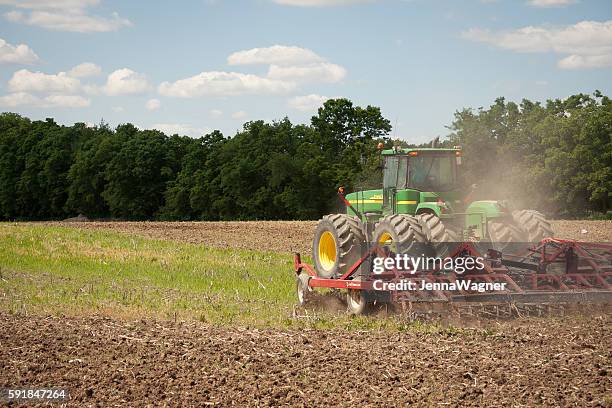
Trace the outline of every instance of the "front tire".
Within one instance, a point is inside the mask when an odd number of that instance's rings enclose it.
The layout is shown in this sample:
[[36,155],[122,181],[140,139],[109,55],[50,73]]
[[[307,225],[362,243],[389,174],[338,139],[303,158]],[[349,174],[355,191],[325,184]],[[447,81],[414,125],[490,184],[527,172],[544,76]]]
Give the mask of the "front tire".
[[520,228],[519,228],[510,220],[499,219],[489,220],[487,226],[489,242],[493,249],[500,251],[502,251],[511,245],[509,244],[525,242],[526,239],[525,235]]
[[512,212],[512,215],[515,222],[526,236],[527,238],[527,242],[536,243],[545,238],[552,237],[554,234],[553,230],[550,224],[546,219],[544,215],[537,211],[533,210],[520,210]]

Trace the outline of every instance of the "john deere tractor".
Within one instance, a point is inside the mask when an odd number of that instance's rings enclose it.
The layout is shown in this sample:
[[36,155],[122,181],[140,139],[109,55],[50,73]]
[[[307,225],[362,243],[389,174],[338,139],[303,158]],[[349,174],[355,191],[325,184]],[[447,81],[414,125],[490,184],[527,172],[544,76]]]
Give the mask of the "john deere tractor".
[[343,197],[347,203],[347,213],[327,215],[320,220],[316,229],[313,245],[313,256],[319,276],[330,278],[339,276],[360,259],[366,242],[392,244],[397,252],[405,252],[415,245],[428,246],[441,257],[445,242],[477,242],[501,250],[504,244],[515,242],[536,242],[553,235],[550,224],[541,213],[531,210],[510,211],[505,202],[491,200],[470,202],[470,192],[460,190],[457,180],[462,160],[462,148],[395,148],[382,151],[384,163],[383,189],[354,192]]

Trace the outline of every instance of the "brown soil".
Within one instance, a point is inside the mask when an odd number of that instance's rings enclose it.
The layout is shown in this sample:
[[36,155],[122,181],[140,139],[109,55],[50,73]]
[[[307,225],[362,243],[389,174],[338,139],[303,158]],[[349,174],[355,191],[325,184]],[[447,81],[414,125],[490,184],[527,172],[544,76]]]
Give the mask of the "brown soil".
[[[183,242],[203,244],[215,247],[224,247],[285,252],[299,252],[303,254],[310,254],[313,236],[317,221],[252,221],[250,222],[77,222],[49,223],[53,225],[68,225],[79,228],[90,229],[107,229],[119,232],[139,235],[150,238],[174,240]],[[557,220],[552,222],[553,228],[557,237],[562,238],[593,242],[612,242],[612,221],[571,221]]]
[[0,387],[67,387],[71,395],[70,405],[79,406],[230,406],[356,406],[365,405],[388,406],[535,406],[609,406],[612,402],[609,392],[612,386],[612,321],[610,316],[531,320],[498,323],[491,329],[439,330],[435,333],[419,332],[282,331],[211,327],[200,324],[147,321],[124,322],[98,317],[79,318],[29,317],[0,314]]

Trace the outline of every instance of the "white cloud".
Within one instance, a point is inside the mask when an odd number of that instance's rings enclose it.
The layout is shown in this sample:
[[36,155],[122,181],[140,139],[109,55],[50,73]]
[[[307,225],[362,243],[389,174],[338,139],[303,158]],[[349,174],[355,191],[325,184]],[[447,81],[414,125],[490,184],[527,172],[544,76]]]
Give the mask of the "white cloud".
[[209,111],[209,115],[212,117],[217,118],[222,116],[224,112],[218,109],[213,109]]
[[33,9],[81,9],[99,4],[99,0],[0,0],[0,5],[8,5],[20,8]]
[[39,61],[39,57],[25,44],[21,44],[14,46],[8,43],[4,40],[0,38],[0,64],[6,63],[23,64],[32,64]]
[[562,59],[558,63],[558,67],[565,69],[576,69],[599,68],[612,67],[612,55],[587,56],[575,55],[571,55]]
[[300,66],[290,66],[270,65],[268,72],[268,77],[273,79],[282,80],[302,82],[318,82],[333,83],[341,81],[346,75],[346,69],[339,65],[325,62],[321,63],[318,63]]
[[206,71],[192,77],[178,80],[174,82],[164,82],[158,86],[158,91],[161,95],[188,98],[206,95],[227,96],[250,94],[270,94],[287,93],[297,88],[299,83],[310,82],[336,83],[345,78],[347,72],[345,68],[339,65],[328,62],[311,50],[295,46],[274,45],[270,47],[252,49],[235,52],[228,57],[228,65],[269,64],[268,72],[265,77],[253,74],[219,71]]
[[100,75],[102,71],[98,65],[89,62],[85,62],[78,65],[72,68],[68,73],[69,76],[77,78],[85,77],[94,76]]
[[191,125],[170,123],[151,124],[150,128],[158,130],[170,136],[176,134],[183,136],[198,137],[210,132],[210,130],[205,128],[198,128]]
[[203,72],[195,76],[171,82],[163,82],[158,89],[159,93],[166,96],[189,98],[207,95],[227,96],[232,95],[267,93],[284,93],[290,91],[295,88],[295,84],[289,82],[270,79],[261,77],[256,75],[230,72],[209,71],[211,72]]
[[90,105],[90,100],[84,97],[77,95],[51,95],[44,98],[45,103],[52,107],[66,107],[73,108],[86,107]]
[[529,0],[528,3],[530,6],[537,7],[545,8],[554,7],[562,7],[567,6],[573,4],[577,2],[576,0]]
[[53,108],[51,107],[70,108],[78,108],[90,106],[90,100],[81,96],[75,95],[50,95],[43,98],[24,92],[17,92],[0,97],[0,106],[11,107],[25,106],[30,107]]
[[116,31],[124,27],[133,25],[129,20],[120,17],[117,13],[113,13],[111,18],[107,18],[87,15],[80,10],[72,11],[41,11],[35,10],[30,12],[14,11],[5,13],[5,18],[10,21],[16,23],[21,23],[57,31],[82,32],[80,33],[93,32],[103,32]]
[[118,113],[120,113],[124,111],[124,108],[121,106],[114,106],[111,108],[113,112]]
[[272,0],[277,4],[293,6],[312,7],[325,7],[330,6],[349,5],[363,3],[371,2],[376,0]]
[[324,59],[311,50],[295,46],[290,46],[274,45],[274,46],[262,48],[255,48],[236,52],[231,54],[227,60],[230,65],[265,64],[290,65],[319,62]]
[[248,115],[245,111],[239,111],[232,113],[231,117],[234,119],[239,120],[245,119]]
[[612,66],[609,59],[612,54],[612,20],[603,22],[591,21],[584,21],[568,26],[556,28],[530,26],[510,31],[495,32],[474,28],[462,33],[463,38],[474,41],[488,43],[497,47],[518,52],[552,52],[569,55],[559,62],[559,68],[591,68]]
[[157,99],[153,98],[155,99],[150,99],[146,102],[145,106],[147,110],[153,111],[159,109],[161,106],[161,102]]
[[32,72],[26,69],[22,69],[14,73],[12,77],[8,82],[8,87],[11,92],[49,92],[72,93],[79,92],[81,88],[80,81],[67,75],[64,71],[57,74],[47,74],[39,72]]
[[311,95],[298,96],[288,99],[288,105],[292,108],[301,111],[308,112],[315,111],[322,106],[325,101],[329,99],[328,97],[315,94],[309,94]]
[[150,89],[151,87],[147,80],[145,75],[136,72],[127,68],[123,68],[115,71],[108,75],[106,83],[103,88],[104,93],[112,96],[116,95],[137,94],[143,93]]

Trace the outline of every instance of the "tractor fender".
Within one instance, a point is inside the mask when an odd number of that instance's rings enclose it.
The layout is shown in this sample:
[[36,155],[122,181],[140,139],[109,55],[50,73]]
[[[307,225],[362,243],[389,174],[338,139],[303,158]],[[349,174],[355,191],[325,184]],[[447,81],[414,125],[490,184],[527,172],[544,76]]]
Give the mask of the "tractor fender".
[[436,216],[440,217],[441,213],[440,206],[435,202],[422,202],[417,205],[416,214],[426,213],[429,212],[433,212]]
[[493,200],[483,200],[479,201],[474,201],[467,207],[466,212],[469,215],[474,214],[478,214],[483,215],[487,218],[495,218],[505,216],[509,214],[508,212],[502,204],[502,202]]
[[489,220],[508,216],[509,214],[502,202],[493,200],[483,200],[471,202],[466,209],[465,222],[465,229],[473,229],[473,233],[478,237],[482,238],[488,236],[488,226]]

